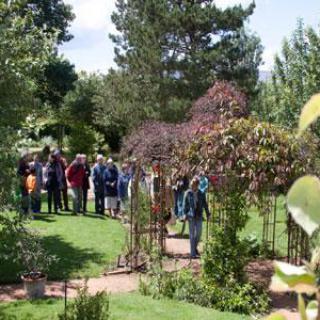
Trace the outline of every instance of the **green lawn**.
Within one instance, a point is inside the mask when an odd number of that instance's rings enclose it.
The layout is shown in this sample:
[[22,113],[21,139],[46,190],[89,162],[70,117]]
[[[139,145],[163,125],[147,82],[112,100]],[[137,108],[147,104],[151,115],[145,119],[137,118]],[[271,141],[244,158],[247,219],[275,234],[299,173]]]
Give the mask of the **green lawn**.
[[[283,196],[278,199],[277,210],[277,221],[276,228],[275,247],[277,255],[282,257],[287,255],[287,241],[288,241],[286,229],[286,220],[285,199]],[[255,236],[261,244],[262,238],[263,222],[263,218],[259,214],[258,210],[255,208],[251,208],[248,213],[249,215],[249,219],[245,228],[241,233],[241,237]],[[182,229],[182,222],[177,221],[176,225],[170,226],[169,229],[174,232],[180,233]],[[202,238],[204,240],[206,236],[206,226],[204,223]],[[185,232],[185,236],[188,236],[188,225],[186,224]]]
[[[287,246],[288,238],[286,230],[287,229],[286,222],[285,198],[283,197],[278,198],[277,211],[276,227],[275,246],[276,254],[281,257],[287,256]],[[252,235],[256,237],[260,242],[262,241],[263,223],[263,219],[255,208],[252,208],[249,212],[249,220],[247,224],[245,229],[242,231],[241,235],[244,237]]]
[[[73,216],[67,212],[60,215],[55,215],[41,214],[36,216],[34,221],[31,222],[31,226],[39,231],[45,247],[49,253],[57,256],[59,260],[53,264],[49,272],[49,279],[55,280],[70,279],[87,277],[97,277],[112,263],[116,260],[117,256],[122,253],[125,243],[126,232],[123,226],[119,222],[93,214],[89,214],[86,216]],[[0,267],[0,283],[10,283],[18,280],[17,275],[22,268],[17,265],[9,262],[1,262]],[[88,209],[92,208],[92,203]]]
[[[155,300],[149,297],[144,297],[137,293],[130,294],[112,295],[110,302],[111,320],[139,320],[143,319],[162,320],[203,320],[207,319],[222,320],[247,320],[251,317],[228,313],[224,313],[190,304],[169,300]],[[0,304],[0,319],[21,320],[54,320],[58,319],[57,315],[63,311],[64,305],[62,300],[51,300],[45,300],[33,302],[18,302],[6,304]]]

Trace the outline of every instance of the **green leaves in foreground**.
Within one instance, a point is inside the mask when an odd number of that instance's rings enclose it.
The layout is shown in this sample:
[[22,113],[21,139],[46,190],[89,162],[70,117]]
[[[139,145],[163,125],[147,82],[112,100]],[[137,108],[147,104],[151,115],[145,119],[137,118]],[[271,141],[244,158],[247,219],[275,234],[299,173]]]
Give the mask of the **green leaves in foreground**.
[[287,198],[287,205],[290,212],[294,220],[311,236],[315,230],[319,227],[320,223],[320,180],[315,176],[304,176],[296,181],[289,191]]
[[271,290],[277,292],[282,292],[293,291],[299,293],[307,293],[311,294],[317,292],[316,283],[316,276],[304,266],[298,267],[282,262],[275,262],[275,273],[272,279],[270,287]]
[[301,294],[299,294],[298,299],[299,312],[300,314],[301,320],[315,320],[317,319],[318,309],[318,302],[314,300],[315,301],[310,301],[307,306],[306,308],[305,303]]
[[[318,302],[316,301],[312,301],[308,303],[307,307],[306,308],[305,303],[301,295],[298,296],[300,319],[303,320],[317,320]],[[272,314],[266,318],[263,319],[265,320],[287,320],[287,319],[283,314],[279,313],[274,313]]]
[[300,116],[299,127],[299,131],[298,135],[301,136],[301,135],[313,122],[317,120],[317,119],[320,115],[320,94],[317,94],[312,97],[303,108],[302,112]]

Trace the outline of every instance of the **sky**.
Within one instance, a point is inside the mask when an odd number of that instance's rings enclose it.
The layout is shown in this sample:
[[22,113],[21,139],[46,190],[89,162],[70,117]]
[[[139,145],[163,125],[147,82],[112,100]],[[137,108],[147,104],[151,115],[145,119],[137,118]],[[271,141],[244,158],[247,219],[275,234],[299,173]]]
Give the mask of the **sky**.
[[[106,73],[110,67],[116,67],[114,60],[114,52],[113,45],[108,36],[109,33],[114,33],[115,29],[111,21],[111,14],[115,9],[115,0],[64,0],[73,6],[76,18],[72,24],[70,31],[74,36],[74,39],[60,47],[60,52],[73,63],[78,71],[83,70],[90,72],[98,72]],[[298,18],[302,18],[306,24],[318,28],[320,21],[320,0],[256,0],[256,9],[254,13],[250,18],[248,25],[251,31],[256,32],[260,37],[265,50],[263,56],[264,64],[259,68],[264,71],[269,71],[272,67],[274,55],[281,50],[281,45],[284,37],[289,37],[296,25]],[[216,0],[216,4],[223,8],[237,4],[248,5],[252,0]]]

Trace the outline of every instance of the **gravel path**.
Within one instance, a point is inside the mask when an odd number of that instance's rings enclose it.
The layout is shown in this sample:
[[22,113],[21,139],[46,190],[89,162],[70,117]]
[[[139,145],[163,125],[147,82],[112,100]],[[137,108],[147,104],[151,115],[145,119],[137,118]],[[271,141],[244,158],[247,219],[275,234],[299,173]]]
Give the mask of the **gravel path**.
[[[109,293],[126,293],[138,290],[140,274],[134,273],[117,273],[90,279],[87,284],[91,295],[101,291],[106,291]],[[164,269],[170,272],[187,267],[192,267],[197,273],[200,269],[200,260],[194,260],[190,261],[189,256],[189,243],[188,239],[179,239],[171,237],[166,240],[166,252],[171,259],[165,260],[163,264]],[[273,272],[272,260],[259,260],[250,263],[247,268],[248,275],[251,280],[262,284],[267,287],[270,281],[271,276]],[[286,294],[271,294],[274,311],[278,311],[287,317],[288,320],[300,320],[299,316],[295,309],[296,303],[296,299]],[[0,301],[5,302],[11,302],[17,300],[21,300],[26,298],[24,292],[22,284],[15,284],[11,285],[0,285]],[[46,297],[64,298],[65,282],[52,282],[48,281],[46,288]],[[77,294],[77,289],[84,286],[85,280],[72,280],[67,282],[67,294],[69,298],[74,298]]]

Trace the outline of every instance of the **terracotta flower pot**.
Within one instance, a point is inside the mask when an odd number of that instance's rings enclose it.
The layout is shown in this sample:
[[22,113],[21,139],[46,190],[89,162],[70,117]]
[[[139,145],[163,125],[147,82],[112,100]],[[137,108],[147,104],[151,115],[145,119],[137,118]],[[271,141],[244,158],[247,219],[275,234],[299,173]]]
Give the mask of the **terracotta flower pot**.
[[30,276],[32,275],[26,274],[22,275],[21,279],[22,279],[24,285],[24,289],[27,297],[29,299],[36,299],[43,298],[45,294],[45,288],[47,280],[47,275],[41,273],[37,273],[37,274]]

